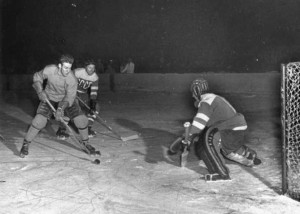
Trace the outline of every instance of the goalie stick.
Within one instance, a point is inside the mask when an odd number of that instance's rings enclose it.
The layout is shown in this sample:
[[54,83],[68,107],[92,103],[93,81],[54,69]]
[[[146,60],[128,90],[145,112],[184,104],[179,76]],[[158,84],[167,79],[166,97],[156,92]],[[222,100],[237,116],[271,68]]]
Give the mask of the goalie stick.
[[[77,139],[75,134],[73,130],[72,129],[62,117],[59,118],[62,123],[68,130],[70,134],[70,136],[73,136],[73,141],[75,141],[79,146],[82,150],[86,151],[86,154],[87,152],[89,158],[93,164],[98,164],[96,165],[100,164],[100,160],[98,159],[94,159],[92,156],[91,152],[86,148],[84,144],[80,143],[78,139]],[[56,112],[56,110],[47,98],[46,101],[47,103],[54,113]]]
[[180,165],[181,167],[185,167],[187,162],[187,158],[189,153],[190,142],[188,140],[189,132],[190,124],[191,126],[190,122],[186,122],[185,124],[184,122],[185,133],[184,140],[182,142],[182,152],[180,156]]

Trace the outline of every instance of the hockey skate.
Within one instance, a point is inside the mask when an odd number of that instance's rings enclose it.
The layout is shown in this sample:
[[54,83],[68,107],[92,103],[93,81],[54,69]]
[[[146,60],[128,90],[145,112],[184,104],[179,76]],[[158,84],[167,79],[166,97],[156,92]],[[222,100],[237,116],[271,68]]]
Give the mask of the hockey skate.
[[29,151],[29,146],[30,142],[29,142],[25,140],[24,140],[20,153],[20,157],[23,158],[29,154],[28,149]]
[[93,156],[100,156],[101,154],[101,152],[100,151],[95,149],[90,143],[89,145],[89,142],[85,140],[86,141],[80,141],[81,145],[83,146],[85,150],[84,151],[89,154]]
[[[256,152],[253,150],[244,145],[238,150],[239,151],[228,153],[230,154],[225,154],[225,157],[231,160],[241,164],[245,166],[251,167],[261,164],[261,161],[257,156]],[[223,152],[224,154],[224,151]]]
[[65,128],[59,127],[59,128],[56,133],[57,138],[61,140],[65,140],[69,138],[69,134],[67,133]]
[[93,129],[92,131],[92,127],[88,127],[88,134],[89,138],[92,138],[96,136],[96,133]]

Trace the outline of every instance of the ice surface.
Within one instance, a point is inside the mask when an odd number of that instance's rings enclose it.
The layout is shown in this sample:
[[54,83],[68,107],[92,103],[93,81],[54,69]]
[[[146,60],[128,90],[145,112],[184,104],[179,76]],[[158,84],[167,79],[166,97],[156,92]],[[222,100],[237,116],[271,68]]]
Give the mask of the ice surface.
[[102,93],[99,99],[101,108],[100,115],[117,131],[122,135],[127,136],[133,133],[140,133],[139,139],[127,142],[123,142],[115,138],[109,131],[99,124],[95,124],[94,128],[98,133],[97,137],[91,139],[92,145],[101,150],[102,156],[100,165],[93,165],[86,155],[82,152],[70,141],[61,141],[56,139],[55,134],[57,126],[55,122],[47,125],[30,146],[29,156],[23,159],[19,158],[18,154],[26,131],[36,109],[37,102],[33,98],[24,96],[14,99],[5,99],[1,101],[0,114],[0,133],[3,138],[0,144],[1,158],[0,173],[0,213],[40,213],[62,213],[66,214],[103,213],[206,213],[266,214],[300,213],[300,204],[296,201],[281,194],[281,130],[278,97],[272,97],[261,95],[246,95],[238,94],[225,97],[234,104],[237,110],[245,114],[249,127],[247,135],[247,145],[256,150],[263,164],[253,168],[247,168],[228,161],[227,165],[231,172],[232,181],[228,182],[206,183],[203,179],[203,175],[207,172],[203,162],[198,160],[192,151],[186,168],[179,168],[179,156],[169,157],[165,154],[168,146],[177,136],[183,133],[183,122],[191,120],[195,112],[189,99],[181,94],[151,93]]

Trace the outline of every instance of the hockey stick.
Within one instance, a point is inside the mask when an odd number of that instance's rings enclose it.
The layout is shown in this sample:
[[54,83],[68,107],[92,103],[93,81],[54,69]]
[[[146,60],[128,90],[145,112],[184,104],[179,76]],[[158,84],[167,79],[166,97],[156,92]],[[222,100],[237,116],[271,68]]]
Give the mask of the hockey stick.
[[187,162],[187,158],[189,153],[189,149],[190,143],[188,140],[189,130],[190,124],[191,126],[190,122],[186,122],[185,124],[184,122],[185,133],[185,137],[183,141],[182,140],[183,147],[182,152],[180,156],[180,165],[181,167],[185,167]]
[[[59,119],[62,124],[67,128],[71,136],[73,136],[73,141],[77,143],[81,149],[87,152],[89,159],[93,158],[91,156],[91,155],[90,151],[83,145],[80,143],[76,137],[76,136],[73,130],[72,129],[62,117],[59,118]],[[47,98],[46,101],[50,108],[52,109],[53,113],[56,113],[56,110]],[[100,164],[100,160],[99,159],[95,159],[90,161],[94,164],[98,164],[96,165]]]
[[91,109],[82,99],[77,96],[77,99],[89,110],[93,112],[96,117],[97,121],[105,127],[115,135],[119,138],[118,139],[122,140],[123,141],[127,141],[137,139],[140,137],[136,134],[131,136],[125,137],[122,136],[111,128],[104,119],[101,118],[98,114],[91,110]]

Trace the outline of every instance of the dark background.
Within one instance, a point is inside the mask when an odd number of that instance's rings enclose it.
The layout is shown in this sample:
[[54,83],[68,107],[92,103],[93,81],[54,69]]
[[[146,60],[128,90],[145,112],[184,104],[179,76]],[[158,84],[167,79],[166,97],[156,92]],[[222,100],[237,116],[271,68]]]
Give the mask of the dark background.
[[2,73],[32,73],[49,63],[53,63],[62,53],[69,53],[73,55],[78,66],[83,58],[90,57],[101,59],[104,63],[111,59],[118,65],[131,56],[136,65],[136,73],[158,72],[162,73],[215,72],[267,72],[280,70],[280,63],[300,60],[300,1],[295,0],[143,0],[1,0],[1,53]]

